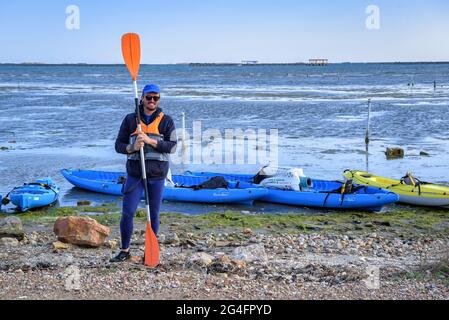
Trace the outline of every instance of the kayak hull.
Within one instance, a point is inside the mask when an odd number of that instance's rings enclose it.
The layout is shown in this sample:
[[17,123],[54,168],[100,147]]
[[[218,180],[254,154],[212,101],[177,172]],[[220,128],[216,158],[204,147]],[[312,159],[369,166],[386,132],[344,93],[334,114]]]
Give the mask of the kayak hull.
[[[296,191],[269,189],[268,194],[260,199],[260,201],[289,205],[310,207],[334,209],[364,210],[369,211],[380,211],[383,206],[396,202],[399,198],[396,194],[376,188],[369,187],[361,189],[355,193],[343,195],[339,193],[329,193],[342,187],[342,182],[313,179],[313,188],[307,191]],[[241,181],[247,183],[251,183],[253,175],[247,174],[226,174],[210,172],[186,172],[186,174],[205,177],[222,176],[226,179]]]
[[270,190],[267,196],[261,198],[261,201],[282,204],[298,206],[315,207],[331,209],[345,209],[356,210],[379,211],[381,210],[383,206],[398,201],[397,195],[390,193],[368,194],[348,194],[344,195],[335,193],[327,194],[329,193],[305,192],[278,190]]
[[[207,189],[195,190],[188,187],[198,184],[207,180],[208,178],[195,177],[173,176],[172,179],[175,184],[183,185],[185,187],[165,187],[163,196],[163,200],[170,201],[208,203],[234,203],[251,205],[254,201],[264,196],[269,192],[264,188],[252,188],[242,189],[232,188]],[[122,172],[109,172],[81,170],[69,170],[65,169],[60,172],[66,179],[75,186],[89,191],[118,196],[123,196],[122,189],[123,184],[119,182],[120,177],[126,177],[126,173]],[[144,197],[144,192],[141,196]]]
[[400,180],[396,180],[375,175],[366,172],[354,170],[352,171],[347,170],[342,174],[347,178],[352,178],[357,183],[380,188],[396,193],[399,197],[399,202],[409,204],[420,206],[446,207],[449,206],[449,187],[435,184],[425,184],[421,185],[421,192],[419,192],[418,188],[407,184],[401,184]]
[[23,186],[15,188],[10,194],[9,197],[10,201],[16,206],[19,211],[24,212],[30,209],[38,208],[43,207],[50,205],[54,203],[58,200],[59,192],[59,188],[50,180],[52,179],[40,179],[35,181],[35,183],[42,183],[47,184],[51,186],[51,188],[46,188],[39,185],[27,184]]

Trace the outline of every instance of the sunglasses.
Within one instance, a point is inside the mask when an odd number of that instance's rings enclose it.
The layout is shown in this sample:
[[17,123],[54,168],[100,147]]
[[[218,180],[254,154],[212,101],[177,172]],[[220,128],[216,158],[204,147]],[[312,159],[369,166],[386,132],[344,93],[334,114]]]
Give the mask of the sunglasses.
[[145,96],[145,98],[147,101],[151,101],[154,100],[156,102],[160,100],[160,97],[158,96]]

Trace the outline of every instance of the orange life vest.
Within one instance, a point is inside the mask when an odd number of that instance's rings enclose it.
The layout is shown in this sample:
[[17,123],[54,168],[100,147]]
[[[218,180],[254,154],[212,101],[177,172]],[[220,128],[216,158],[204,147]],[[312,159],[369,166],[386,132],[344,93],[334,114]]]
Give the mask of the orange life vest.
[[[148,125],[146,125],[142,120],[141,123],[141,128],[143,133],[149,134],[160,135],[159,129],[158,128],[164,116],[164,112],[160,112],[158,116],[154,119],[155,120]],[[138,133],[138,128],[136,128],[135,132],[131,135],[137,135]]]
[[[163,140],[163,135],[161,135],[158,128],[164,116],[164,115],[161,111],[158,116],[148,125],[141,121],[141,128],[142,132],[146,134],[150,137],[158,141]],[[149,145],[145,145],[144,148],[145,158],[146,160],[169,161],[169,154],[161,153]],[[128,160],[140,160],[140,152],[135,152],[128,155]],[[134,132],[130,137],[130,144],[134,144],[139,131],[137,127]]]

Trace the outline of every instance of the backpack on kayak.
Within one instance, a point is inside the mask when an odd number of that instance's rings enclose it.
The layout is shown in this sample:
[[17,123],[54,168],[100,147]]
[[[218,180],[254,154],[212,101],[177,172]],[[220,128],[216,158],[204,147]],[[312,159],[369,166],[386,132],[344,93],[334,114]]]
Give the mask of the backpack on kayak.
[[341,188],[340,191],[341,194],[350,194],[355,192],[354,183],[353,184],[353,179],[348,179],[343,183]]
[[423,183],[418,179],[413,176],[411,172],[407,172],[405,176],[404,176],[400,179],[401,183],[405,183],[403,184],[414,186],[414,187],[419,185]]
[[342,205],[344,201],[345,195],[350,194],[352,194],[360,190],[365,188],[366,190],[366,186],[362,185],[354,185],[353,179],[346,179],[338,189],[332,190],[330,191],[326,191],[327,194],[324,200],[323,206],[325,205],[330,195],[330,194],[334,194],[336,193],[341,194],[341,201],[340,205]]
[[415,187],[412,189],[412,193],[415,188],[418,188],[418,194],[421,195],[421,185],[430,184],[427,182],[421,181],[421,180],[413,176],[411,172],[407,172],[405,176],[400,179],[400,184],[404,184]]
[[195,190],[208,189],[229,188],[229,185],[225,178],[220,176],[217,176],[201,183],[201,184],[191,187]]
[[[186,188],[195,190],[214,189],[224,188],[228,189],[229,185],[225,178],[221,176],[215,176],[197,185],[187,184],[181,183],[183,184],[175,184],[176,189],[177,188]],[[237,182],[236,188],[237,187],[239,183]]]

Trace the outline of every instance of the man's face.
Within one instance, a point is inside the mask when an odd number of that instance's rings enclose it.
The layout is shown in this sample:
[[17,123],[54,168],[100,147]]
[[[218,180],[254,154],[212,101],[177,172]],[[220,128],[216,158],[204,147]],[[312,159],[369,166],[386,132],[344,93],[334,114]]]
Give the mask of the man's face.
[[153,92],[149,92],[143,95],[143,103],[144,111],[147,111],[145,112],[150,113],[156,110],[159,105],[160,99],[160,95],[157,93]]

